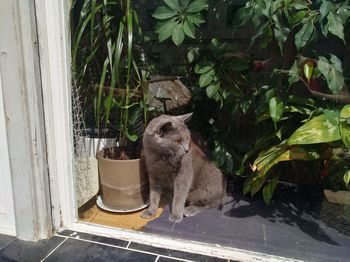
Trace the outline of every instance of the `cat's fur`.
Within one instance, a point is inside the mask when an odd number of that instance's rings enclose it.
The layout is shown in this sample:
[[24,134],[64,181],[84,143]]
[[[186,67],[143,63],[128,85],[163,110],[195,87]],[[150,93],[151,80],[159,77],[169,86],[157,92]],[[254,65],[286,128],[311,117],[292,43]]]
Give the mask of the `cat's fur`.
[[171,213],[169,217],[169,221],[180,222],[184,216],[194,216],[202,210],[211,207],[219,206],[226,195],[226,184],[225,177],[218,168],[211,164],[203,152],[191,139],[190,132],[185,123],[193,113],[180,116],[161,115],[150,122],[145,131],[143,141],[144,155],[150,182],[150,205],[148,209],[143,212],[142,217],[149,218],[154,216],[158,208],[162,192],[170,190],[172,194],[172,202],[170,206]]

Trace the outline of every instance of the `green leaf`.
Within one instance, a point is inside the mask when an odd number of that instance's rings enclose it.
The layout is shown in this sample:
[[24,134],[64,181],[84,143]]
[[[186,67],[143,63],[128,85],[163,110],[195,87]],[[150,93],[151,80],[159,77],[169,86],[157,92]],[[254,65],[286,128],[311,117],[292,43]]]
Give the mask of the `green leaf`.
[[163,0],[166,5],[172,9],[177,11],[181,11],[181,8],[178,0]]
[[207,85],[206,92],[207,96],[210,98],[214,97],[217,93],[219,89],[219,83],[214,83],[212,82],[208,87]]
[[298,64],[297,60],[295,60],[291,68],[288,72],[288,78],[289,86],[290,86],[296,82],[299,81],[299,71]]
[[207,8],[208,6],[208,4],[206,0],[197,0],[193,2],[188,6],[188,7],[186,11],[192,13],[196,13],[202,11],[202,10]]
[[234,26],[242,26],[246,24],[251,18],[254,10],[253,6],[249,6],[249,7],[240,8],[236,13],[234,21]]
[[184,32],[183,28],[183,24],[177,24],[174,29],[172,35],[172,39],[176,46],[180,46],[184,40],[185,35]]
[[188,6],[189,2],[189,0],[181,0],[181,3],[184,9],[185,7],[185,10]]
[[160,6],[153,12],[152,17],[157,18],[155,19],[160,19],[162,20],[170,18],[176,15],[177,13],[177,11],[167,8],[169,7],[164,6]]
[[345,44],[344,29],[343,23],[340,17],[331,12],[330,11],[327,17],[328,21],[327,25],[330,32],[334,35],[338,37],[344,41]]
[[107,69],[109,62],[108,58],[106,58],[104,62],[104,63],[103,67],[99,84],[98,94],[97,103],[97,108],[95,108],[95,117],[97,121],[97,127],[99,130],[100,126],[100,120],[101,104],[102,100],[103,88],[105,84]]
[[295,45],[298,50],[299,50],[312,40],[314,32],[314,26],[311,18],[309,18],[304,21],[303,25],[299,31],[299,32],[296,33],[295,38]]
[[298,146],[290,146],[286,145],[286,139],[279,144],[274,146],[273,146],[267,150],[260,153],[256,160],[255,160],[253,165],[252,170],[257,172],[260,177],[264,178],[272,167],[281,162],[297,160],[310,161],[315,160],[320,158],[320,153],[312,149],[306,149],[302,147]]
[[199,58],[199,48],[197,47],[192,47],[194,48],[190,48],[187,54],[187,58],[189,62],[189,63],[193,63],[195,61]]
[[262,35],[259,40],[259,45],[260,47],[265,49],[266,48],[269,46],[271,41],[273,37],[273,32],[271,28],[269,27],[265,27],[264,31]]
[[190,22],[186,19],[183,26],[184,33],[188,36],[194,39],[195,37],[195,28],[194,24]]
[[332,54],[330,54],[330,61],[336,70],[337,70],[341,73],[343,73],[342,64],[341,60],[336,56]]
[[289,7],[295,8],[297,10],[301,10],[306,9],[308,8],[307,3],[306,1],[302,0],[295,0],[291,2],[288,6]]
[[159,42],[162,42],[167,39],[173,34],[174,28],[178,25],[175,18],[172,18],[163,23],[158,23],[157,25],[157,29],[155,30],[158,34]]
[[205,23],[205,21],[202,15],[198,13],[194,14],[188,14],[186,17],[189,21],[198,26],[203,23]]
[[126,135],[129,140],[133,142],[136,142],[138,138],[138,135],[133,133],[131,135],[128,131]]
[[330,11],[331,9],[332,11],[333,4],[331,2],[327,1],[322,1],[322,3],[320,7],[320,12],[322,19],[326,17]]
[[269,27],[269,22],[266,23],[260,26],[258,30],[255,35],[251,38],[250,45],[249,43],[248,49],[252,48],[251,47],[259,37],[263,36],[264,34],[269,32],[269,30],[265,27]]
[[336,141],[341,139],[338,120],[339,116],[339,112],[335,111],[330,111],[330,109],[327,113],[317,116],[313,118],[297,129],[290,137],[287,142],[290,145],[315,144],[320,143],[324,143]]
[[194,70],[195,73],[200,74],[206,73],[211,69],[214,67],[214,63],[211,61],[201,61],[195,65]]
[[286,41],[290,31],[290,29],[286,27],[283,27],[279,24],[281,23],[276,23],[276,27],[274,29],[274,34],[278,44],[280,48],[281,53],[283,52],[283,48],[285,41]]
[[272,119],[276,128],[276,123],[281,119],[283,112],[283,103],[280,99],[279,97],[274,97],[270,99],[269,104],[269,112]]
[[276,174],[271,180],[271,181],[266,184],[263,189],[263,197],[266,204],[269,204],[272,198],[274,191],[275,193],[275,188],[276,188],[279,177]]
[[264,179],[258,175],[259,176],[255,176],[252,180],[251,187],[251,196],[254,196],[262,187],[264,183]]
[[345,105],[342,109],[340,113],[340,132],[341,138],[344,144],[347,148],[350,148],[350,126],[347,122],[346,119],[347,121],[350,117],[350,105]]
[[344,2],[334,9],[335,12],[343,22],[343,24],[347,23],[348,20],[350,16],[350,10],[349,1],[341,1]]
[[291,103],[300,105],[305,106],[309,106],[313,108],[317,108],[315,106],[315,102],[314,100],[310,98],[297,96],[293,95],[289,95],[288,98],[288,102]]
[[254,174],[250,175],[245,179],[243,187],[243,195],[245,195],[249,193],[250,192],[251,192],[252,187],[252,183],[253,177],[257,174],[252,175]]
[[230,59],[229,67],[230,66],[233,70],[237,72],[241,72],[246,70],[249,69],[249,60],[247,58],[238,56],[232,56]]
[[312,76],[313,72],[313,70],[314,66],[312,62],[309,61],[305,63],[303,68],[304,70],[304,74],[306,78],[308,81],[309,82]]
[[299,23],[302,19],[304,19],[307,13],[306,11],[300,11],[296,13],[292,18],[292,23],[295,24]]
[[215,71],[213,68],[211,69],[207,72],[201,75],[199,79],[199,86],[201,87],[205,87],[209,85],[213,80],[215,75]]
[[348,186],[350,182],[350,170],[349,170],[344,174],[343,179],[344,181],[346,186]]
[[343,76],[341,71],[337,70],[341,68],[341,65],[339,65],[340,60],[336,60],[336,58],[332,58],[333,63],[331,65],[329,62],[325,57],[320,57],[318,63],[318,68],[320,72],[325,78],[327,81],[328,86],[331,91],[335,94],[339,94],[339,93],[343,88],[345,83],[344,80],[344,76]]

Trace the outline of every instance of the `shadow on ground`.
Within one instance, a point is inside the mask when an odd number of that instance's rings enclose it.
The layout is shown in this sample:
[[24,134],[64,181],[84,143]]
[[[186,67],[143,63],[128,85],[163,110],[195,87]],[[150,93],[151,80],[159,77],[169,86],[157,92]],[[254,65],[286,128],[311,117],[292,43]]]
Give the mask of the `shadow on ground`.
[[[145,228],[146,232],[182,238],[197,241],[218,244],[247,250],[312,261],[344,261],[348,259],[350,244],[350,223],[346,221],[347,216],[334,212],[334,205],[330,205],[324,198],[322,191],[309,188],[298,188],[289,184],[280,184],[270,205],[266,205],[263,201],[261,195],[256,195],[253,200],[248,197],[242,197],[242,183],[237,181],[232,193],[233,201],[225,204],[221,210],[215,209],[207,210],[193,217],[185,218],[179,225],[168,221],[169,210],[165,209],[160,218],[149,223]],[[339,224],[339,217],[344,218]]]

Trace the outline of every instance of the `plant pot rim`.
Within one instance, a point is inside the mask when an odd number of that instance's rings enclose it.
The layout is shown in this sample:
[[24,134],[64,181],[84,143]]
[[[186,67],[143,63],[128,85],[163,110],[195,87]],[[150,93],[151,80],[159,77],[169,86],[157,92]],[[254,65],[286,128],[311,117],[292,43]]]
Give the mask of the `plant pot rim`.
[[100,158],[104,160],[105,161],[112,162],[116,162],[131,163],[140,161],[141,158],[131,159],[122,160],[118,159],[111,159],[103,157],[103,153],[105,149],[104,147],[103,149],[97,152],[97,159],[101,159]]

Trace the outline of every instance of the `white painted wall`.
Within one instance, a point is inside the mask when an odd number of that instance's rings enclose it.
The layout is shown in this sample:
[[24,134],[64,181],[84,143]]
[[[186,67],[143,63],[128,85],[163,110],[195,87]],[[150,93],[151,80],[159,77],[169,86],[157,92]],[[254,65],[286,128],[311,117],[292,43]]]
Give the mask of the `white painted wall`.
[[49,178],[48,173],[46,143],[41,80],[37,31],[37,24],[35,10],[35,0],[0,0],[0,68],[2,80],[2,88],[3,100],[0,104],[5,110],[6,120],[6,129],[8,149],[8,155],[11,177],[16,226],[16,233],[18,238],[28,240],[37,240],[41,238],[46,238],[52,234]]
[[12,186],[10,172],[10,167],[9,160],[7,139],[6,128],[6,121],[3,103],[2,87],[1,76],[1,70],[0,73],[0,182],[1,180],[0,187],[0,233],[5,234],[12,235],[16,235],[15,220],[13,203]]

